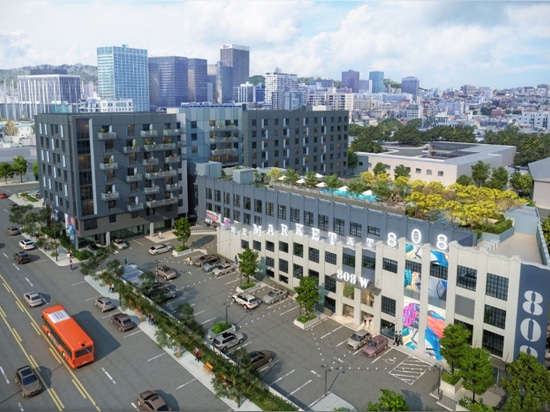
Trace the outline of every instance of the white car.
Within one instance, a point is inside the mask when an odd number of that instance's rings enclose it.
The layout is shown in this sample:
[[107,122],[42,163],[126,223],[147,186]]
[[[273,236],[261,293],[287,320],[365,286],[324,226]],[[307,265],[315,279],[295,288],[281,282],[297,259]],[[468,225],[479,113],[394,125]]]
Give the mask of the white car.
[[43,304],[44,303],[43,299],[40,294],[37,294],[39,293],[32,291],[34,292],[28,292],[24,294],[24,298],[29,307],[34,307],[39,306]]
[[169,252],[173,249],[167,244],[161,244],[157,245],[151,246],[148,252],[152,255],[155,255],[167,252]]
[[35,249],[36,245],[35,244],[32,240],[28,239],[24,239],[19,241],[19,246],[24,250],[30,250]]
[[121,239],[118,238],[113,241],[113,245],[119,250],[123,250],[129,248],[129,246],[128,242],[122,239]]
[[233,295],[231,299],[232,303],[236,303],[243,306],[245,310],[246,309],[253,309],[259,306],[259,300],[253,295],[249,293],[241,292],[243,293],[238,293]]
[[226,263],[219,265],[210,272],[216,277],[220,277],[231,273],[235,271],[235,267],[233,264],[229,263]]

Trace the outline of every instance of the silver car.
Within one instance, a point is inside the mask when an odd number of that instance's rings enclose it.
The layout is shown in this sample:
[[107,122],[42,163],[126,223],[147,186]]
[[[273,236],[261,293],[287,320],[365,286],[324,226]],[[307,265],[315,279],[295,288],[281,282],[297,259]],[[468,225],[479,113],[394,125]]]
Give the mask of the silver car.
[[267,304],[272,304],[284,299],[288,296],[288,291],[283,289],[273,289],[267,294],[262,297],[262,301]]
[[157,245],[151,246],[148,252],[152,255],[156,255],[162,253],[170,252],[173,249],[167,244],[159,244]]
[[234,331],[230,332],[226,331],[221,333],[222,334],[217,335],[213,341],[214,346],[220,351],[225,352],[229,349],[244,342],[244,337],[242,333]]
[[365,330],[357,330],[349,339],[348,337],[347,344],[348,348],[353,349],[351,350],[356,350],[360,348],[366,344],[371,338],[371,337],[370,333]]

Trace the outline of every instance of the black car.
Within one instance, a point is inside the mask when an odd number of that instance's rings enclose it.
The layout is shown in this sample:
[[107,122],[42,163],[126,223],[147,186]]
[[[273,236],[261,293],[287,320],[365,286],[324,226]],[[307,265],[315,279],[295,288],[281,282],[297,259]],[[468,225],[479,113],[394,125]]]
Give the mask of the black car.
[[29,254],[28,254],[24,251],[21,251],[14,253],[13,257],[15,261],[19,264],[22,264],[27,263],[31,261],[31,258]]

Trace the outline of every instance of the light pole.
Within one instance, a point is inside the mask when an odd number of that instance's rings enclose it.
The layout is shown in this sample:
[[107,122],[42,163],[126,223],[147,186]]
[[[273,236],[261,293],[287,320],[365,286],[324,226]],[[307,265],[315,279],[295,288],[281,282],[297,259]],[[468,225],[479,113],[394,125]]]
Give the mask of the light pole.
[[156,270],[155,272],[157,284],[159,281],[158,265],[158,259],[155,260],[156,264]]
[[325,398],[327,396],[328,388],[327,386],[328,382],[328,373],[329,369],[332,370],[332,366],[330,369],[326,364],[321,365],[321,366],[324,370],[324,394]]
[[224,304],[225,308],[225,323],[228,323],[228,308],[229,306],[227,302],[222,303]]
[[439,364],[434,365],[437,367],[438,371],[438,383],[437,390],[438,400],[440,397],[440,387],[442,371],[442,366]]

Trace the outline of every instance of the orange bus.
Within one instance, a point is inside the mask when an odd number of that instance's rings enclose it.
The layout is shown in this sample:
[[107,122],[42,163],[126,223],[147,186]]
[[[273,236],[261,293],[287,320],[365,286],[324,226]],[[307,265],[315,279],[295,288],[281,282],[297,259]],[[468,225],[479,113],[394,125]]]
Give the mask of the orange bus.
[[62,305],[59,305],[47,308],[42,311],[42,327],[45,332],[71,367],[76,368],[94,361],[94,345],[92,340],[71,316],[67,313]]

